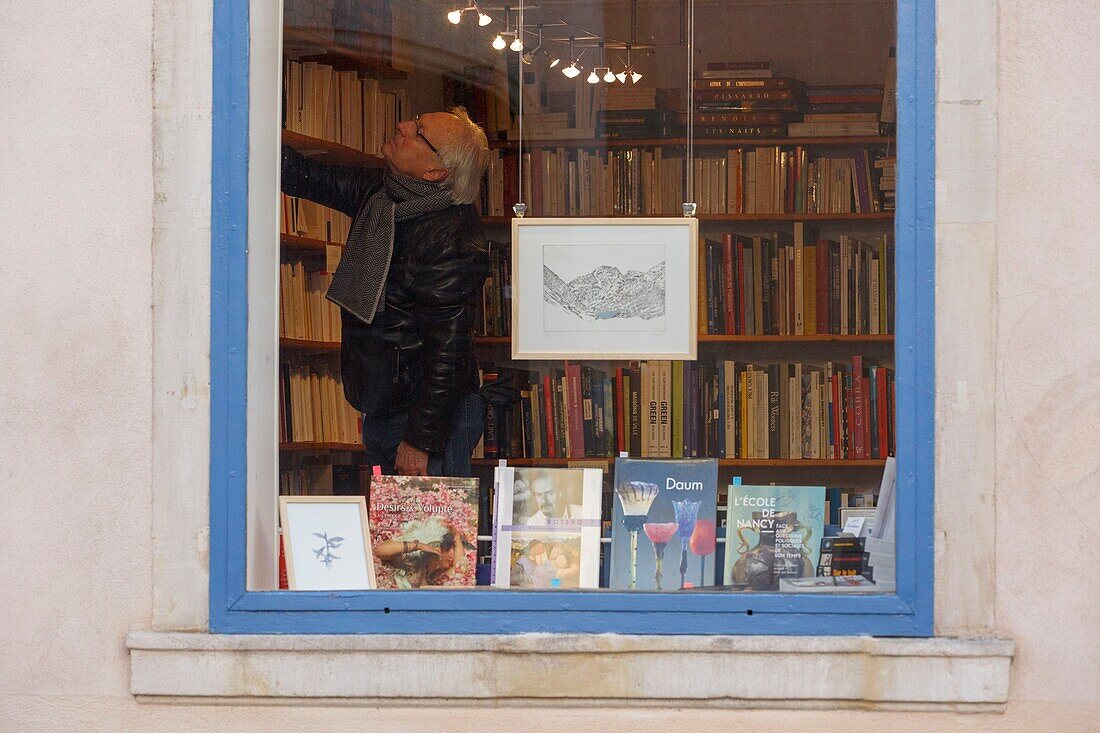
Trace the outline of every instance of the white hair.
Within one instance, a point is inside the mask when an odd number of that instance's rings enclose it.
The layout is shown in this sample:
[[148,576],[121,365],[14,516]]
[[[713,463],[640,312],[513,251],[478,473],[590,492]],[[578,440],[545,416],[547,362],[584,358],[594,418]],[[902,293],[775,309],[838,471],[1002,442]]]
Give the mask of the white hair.
[[489,152],[487,138],[481,127],[472,121],[464,108],[459,106],[447,111],[464,123],[465,134],[456,136],[452,141],[439,145],[439,156],[448,172],[447,176],[441,183],[442,187],[449,192],[453,201],[457,204],[472,204],[477,201],[483,177],[489,161]]

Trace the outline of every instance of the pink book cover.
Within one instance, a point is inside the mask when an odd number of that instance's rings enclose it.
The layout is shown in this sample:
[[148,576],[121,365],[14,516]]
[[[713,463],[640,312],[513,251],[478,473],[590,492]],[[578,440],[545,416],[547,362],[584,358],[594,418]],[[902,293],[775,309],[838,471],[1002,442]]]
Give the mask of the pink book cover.
[[378,589],[410,589],[433,586],[475,586],[478,510],[478,480],[447,477],[375,476],[371,479],[369,518]]

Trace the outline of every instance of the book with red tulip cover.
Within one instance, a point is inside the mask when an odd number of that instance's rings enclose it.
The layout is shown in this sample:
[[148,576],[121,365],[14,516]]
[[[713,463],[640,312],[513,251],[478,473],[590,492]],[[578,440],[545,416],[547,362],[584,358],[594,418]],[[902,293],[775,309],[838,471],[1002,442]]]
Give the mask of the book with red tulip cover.
[[603,470],[596,468],[547,468],[502,466],[495,469],[494,478],[496,507],[494,512],[491,585],[502,588],[595,588],[599,586],[599,574]]
[[751,486],[730,484],[727,498],[725,568],[724,584],[745,587],[759,591],[778,590],[781,578],[814,577],[820,554],[820,542],[824,529],[825,486]]
[[620,458],[616,460],[613,486],[614,494],[609,587],[614,589],[639,590],[667,590],[715,585],[716,512],[718,469],[717,460],[643,460]]

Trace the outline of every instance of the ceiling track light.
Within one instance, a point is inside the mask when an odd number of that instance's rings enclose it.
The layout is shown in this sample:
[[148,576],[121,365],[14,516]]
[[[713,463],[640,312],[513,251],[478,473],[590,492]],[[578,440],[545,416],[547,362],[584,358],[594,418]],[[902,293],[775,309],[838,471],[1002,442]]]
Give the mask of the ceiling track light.
[[452,10],[446,14],[447,20],[452,24],[457,25],[461,23],[462,18],[465,13],[470,12],[476,14],[479,26],[486,26],[492,22],[492,18],[481,11],[477,2],[471,2],[465,7]]

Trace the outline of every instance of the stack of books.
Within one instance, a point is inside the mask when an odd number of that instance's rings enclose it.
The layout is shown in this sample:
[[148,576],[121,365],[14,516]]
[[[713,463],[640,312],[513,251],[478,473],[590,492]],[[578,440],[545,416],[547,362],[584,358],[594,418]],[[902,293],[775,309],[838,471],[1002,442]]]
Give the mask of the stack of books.
[[783,137],[787,135],[787,122],[805,110],[806,98],[804,85],[798,79],[774,76],[769,61],[727,61],[708,63],[706,69],[692,82],[696,109],[694,134],[700,138],[718,138],[727,137],[754,138]]
[[883,99],[883,85],[859,84],[808,87],[806,91],[808,110],[801,123],[792,123],[789,127],[790,136],[812,137],[876,136],[882,132],[880,118]]

